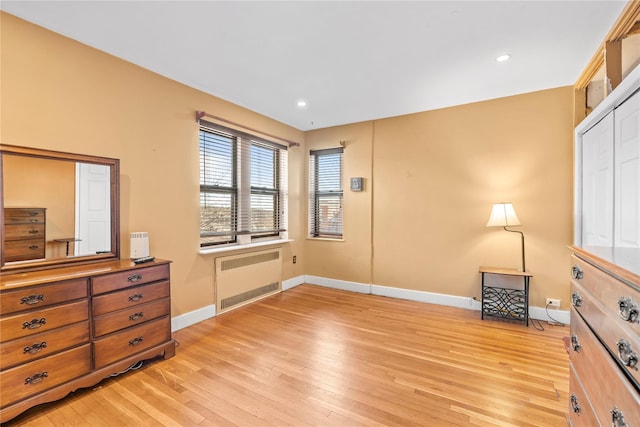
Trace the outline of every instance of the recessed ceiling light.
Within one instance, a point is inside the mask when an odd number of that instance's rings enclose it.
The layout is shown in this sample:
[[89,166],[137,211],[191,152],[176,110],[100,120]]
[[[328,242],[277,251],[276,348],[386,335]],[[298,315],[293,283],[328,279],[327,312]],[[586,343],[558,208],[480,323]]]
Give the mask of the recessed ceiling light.
[[297,106],[300,108],[305,108],[307,106],[307,102],[304,100],[301,100],[297,101]]
[[510,59],[511,55],[509,54],[503,54],[499,56],[496,59],[497,62],[504,62]]

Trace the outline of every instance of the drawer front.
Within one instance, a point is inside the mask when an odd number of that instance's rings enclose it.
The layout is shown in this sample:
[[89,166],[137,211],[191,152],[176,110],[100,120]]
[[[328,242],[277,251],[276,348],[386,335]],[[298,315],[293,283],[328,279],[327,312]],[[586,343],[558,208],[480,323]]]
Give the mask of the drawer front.
[[[571,314],[571,334],[573,347],[570,351],[570,359],[587,395],[590,396],[593,409],[602,425],[624,425],[620,420],[621,416],[628,424],[640,419],[640,397],[638,392],[609,354],[593,334],[579,314],[572,307]],[[614,414],[619,414],[617,424],[614,423]]]
[[90,372],[90,344],[76,348],[0,372],[0,382],[3,386],[0,392],[1,406],[4,407],[12,403],[41,392]]
[[[571,294],[580,296],[580,302],[574,305],[575,309],[580,313],[598,337],[608,348],[611,353],[617,356],[619,362],[634,379],[640,388],[640,372],[637,371],[640,366],[640,335],[636,334],[627,322],[618,316],[616,317],[606,310],[599,302],[595,300],[592,294],[581,286],[581,284],[574,280],[571,284]],[[577,301],[573,299],[574,304]]]
[[94,318],[94,336],[98,337],[122,329],[155,319],[170,314],[170,298],[166,298],[159,300],[126,308],[100,316]]
[[170,296],[170,283],[167,281],[131,288],[92,298],[93,310],[93,315],[98,316],[118,310],[122,309],[135,307],[145,303]]
[[45,228],[44,224],[15,224],[17,225],[5,226],[5,240],[37,239],[44,240],[45,238]]
[[41,208],[5,208],[4,215],[4,221],[6,225],[19,224],[45,224],[45,209]]
[[45,286],[32,287],[28,287],[18,290],[5,292],[0,294],[0,311],[3,315],[37,308],[44,307],[77,299],[86,298],[88,294],[87,279],[77,279],[53,284]]
[[107,336],[94,341],[94,358],[95,370],[112,363],[147,349],[166,342],[170,340],[171,336],[170,327],[170,316],[165,317],[151,322],[148,322]]
[[73,303],[15,315],[3,317],[0,321],[0,342],[5,342],[10,340],[34,335],[43,332],[48,331],[88,319],[88,304],[87,299]]
[[581,427],[599,427],[600,425],[586,393],[583,388],[581,382],[572,365],[570,367],[570,399],[568,413],[569,420],[572,426]]
[[46,332],[0,344],[0,368],[1,370],[44,357],[62,350],[89,342],[89,321],[84,321],[69,326],[56,329],[49,332]]
[[169,264],[164,264],[155,266],[124,271],[124,272],[95,277],[91,279],[93,295],[96,295],[137,285],[163,280],[169,280]]
[[45,258],[45,244],[44,239],[28,239],[26,240],[15,240],[13,241],[5,240],[5,262],[17,261]]
[[572,265],[580,269],[581,275],[573,275],[573,281],[579,283],[600,302],[612,319],[616,318],[627,324],[633,330],[635,334],[640,334],[640,293],[639,291],[609,275],[601,270],[582,260],[574,255],[572,258]]

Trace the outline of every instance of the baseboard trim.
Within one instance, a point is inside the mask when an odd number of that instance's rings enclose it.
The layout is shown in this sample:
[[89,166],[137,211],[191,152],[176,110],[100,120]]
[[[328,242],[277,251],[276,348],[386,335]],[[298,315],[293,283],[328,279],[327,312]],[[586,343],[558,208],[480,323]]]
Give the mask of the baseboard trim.
[[180,315],[175,317],[171,319],[171,326],[172,332],[174,332],[192,325],[216,316],[216,308],[215,304],[214,304]]
[[334,279],[319,277],[320,276],[305,275],[305,283],[347,291],[369,294],[371,294],[371,285],[355,282],[351,282]]
[[282,282],[282,291],[288,290],[304,283],[305,283],[305,277],[306,276],[302,275],[290,279],[284,280]]
[[451,295],[404,289],[390,287],[377,285],[371,285],[371,294],[420,302],[461,308],[475,310],[480,310],[481,304],[480,302],[472,298],[455,296]]

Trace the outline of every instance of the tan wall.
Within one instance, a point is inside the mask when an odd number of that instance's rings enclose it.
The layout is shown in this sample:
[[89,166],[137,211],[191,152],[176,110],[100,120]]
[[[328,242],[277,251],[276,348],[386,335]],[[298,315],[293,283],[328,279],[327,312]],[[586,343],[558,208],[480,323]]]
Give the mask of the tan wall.
[[[214,255],[198,255],[198,145],[194,111],[203,110],[282,137],[306,143],[289,150],[289,231],[295,243],[283,247],[284,279],[307,274],[350,281],[465,296],[479,296],[478,265],[519,267],[519,241],[517,235],[485,227],[492,202],[513,201],[527,238],[527,266],[534,274],[531,304],[541,306],[545,297],[562,298],[564,308],[568,308],[568,252],[565,247],[571,241],[572,159],[572,89],[563,88],[429,112],[312,131],[306,134],[270,119],[172,81],[3,13],[2,18],[2,118],[2,143],[121,158],[121,234],[123,259],[129,255],[128,232],[149,231],[152,255],[172,260],[173,317],[213,304]],[[337,147],[345,140],[345,241],[321,241],[306,239],[308,149]],[[365,192],[348,191],[349,177],[365,177]],[[293,255],[298,256],[298,264],[290,262]]]
[[[480,297],[478,267],[482,265],[520,268],[520,236],[485,226],[493,203],[508,201],[513,203],[523,226],[518,228],[526,235],[527,269],[533,273],[531,305],[544,306],[545,297],[561,298],[564,309],[568,308],[569,245],[572,237],[572,88],[566,87],[439,110],[310,132],[306,136],[309,147],[352,137],[356,140],[345,151],[345,186],[349,177],[362,174],[369,179],[366,199],[372,197],[374,209],[357,198],[362,195],[347,192],[345,196],[345,243],[306,241],[306,273],[393,287],[470,297]],[[374,261],[370,264],[365,261],[372,250]],[[372,235],[364,231],[372,223]],[[372,171],[366,168],[372,158]]]
[[[371,203],[373,182],[371,170],[372,160],[372,122],[366,122],[308,132],[305,139],[307,144],[305,177],[308,176],[308,150],[340,147],[340,141],[344,142],[343,163],[344,167],[343,184],[344,195],[343,202],[343,227],[344,239],[340,241],[329,239],[307,239],[305,243],[305,274],[360,283],[371,283],[371,232],[372,216]],[[364,192],[350,192],[348,179],[352,177],[364,177]],[[305,230],[308,230],[308,203],[305,199]],[[304,189],[308,195],[308,188]]]
[[[198,255],[199,237],[199,177],[198,128],[195,122],[195,110],[203,110],[283,138],[303,142],[304,136],[302,132],[232,104],[190,88],[2,12],[1,19],[1,118],[2,126],[0,135],[1,143],[117,158],[121,160],[121,252],[123,259],[129,256],[129,233],[133,231],[149,231],[151,255],[172,261],[172,315],[177,316],[214,303],[213,287],[214,255]],[[300,194],[301,147],[293,148],[289,161],[292,170],[290,187],[291,209],[290,236],[301,242],[303,235],[297,219]],[[285,246],[284,279],[302,274],[302,264],[292,266],[290,254],[302,251],[302,242]]]

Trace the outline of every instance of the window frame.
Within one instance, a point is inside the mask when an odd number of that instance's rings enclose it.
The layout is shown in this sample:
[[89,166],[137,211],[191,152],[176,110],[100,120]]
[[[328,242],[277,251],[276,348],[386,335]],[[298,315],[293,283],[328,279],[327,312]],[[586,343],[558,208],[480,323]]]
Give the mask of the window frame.
[[[200,250],[204,250],[229,246],[247,245],[254,242],[286,239],[287,217],[287,169],[287,147],[283,145],[249,134],[213,123],[200,120],[199,124],[200,178]],[[203,149],[202,145],[203,133],[208,133],[230,139],[233,145],[231,177],[232,186],[203,184]],[[220,232],[207,232],[203,227],[203,198],[204,194],[231,194],[230,228],[228,233]],[[267,187],[252,184],[252,150],[254,146],[266,149],[273,150],[273,162],[270,166],[273,174],[273,186]],[[273,226],[270,230],[253,229],[255,209],[260,203],[254,203],[253,195],[267,194],[273,198]],[[219,241],[203,241],[208,237],[215,234],[230,237]]]
[[[344,186],[343,182],[344,164],[344,149],[341,147],[334,148],[310,150],[309,155],[309,209],[308,218],[309,226],[308,237],[314,239],[323,239],[342,240],[344,237]],[[338,197],[338,205],[337,210],[339,214],[338,232],[331,232],[323,229],[320,215],[323,198],[329,198],[332,197]],[[318,186],[323,181],[321,163],[322,157],[336,154],[340,154],[339,158],[337,175],[339,187],[331,189],[322,189]],[[325,171],[328,175],[335,174],[334,170]]]

